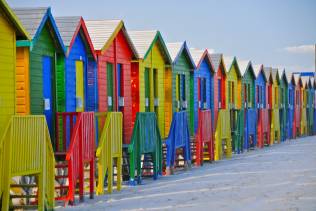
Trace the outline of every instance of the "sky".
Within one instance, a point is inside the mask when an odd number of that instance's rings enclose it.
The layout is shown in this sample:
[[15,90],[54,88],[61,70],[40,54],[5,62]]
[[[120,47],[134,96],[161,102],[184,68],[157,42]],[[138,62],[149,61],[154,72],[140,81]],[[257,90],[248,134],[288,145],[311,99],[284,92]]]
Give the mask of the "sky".
[[284,68],[288,71],[315,71],[315,53],[314,46],[316,42],[316,0],[310,0],[195,0],[162,0],[156,1],[146,0],[33,0],[7,0],[11,7],[27,7],[50,6],[54,16],[83,16],[84,20],[101,19],[123,19],[127,30],[141,30],[158,29],[162,34],[165,42],[181,42],[186,40],[190,47],[204,49],[208,48],[218,53],[222,53],[227,56],[236,56],[239,61],[251,60],[253,64]]

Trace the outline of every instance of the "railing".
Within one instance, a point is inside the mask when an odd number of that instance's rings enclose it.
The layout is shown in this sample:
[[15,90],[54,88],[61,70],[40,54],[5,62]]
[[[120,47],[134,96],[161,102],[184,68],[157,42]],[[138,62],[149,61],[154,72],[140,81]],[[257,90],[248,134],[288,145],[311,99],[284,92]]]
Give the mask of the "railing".
[[[301,108],[298,106],[296,106],[295,109],[295,128],[296,126],[295,131],[296,136],[297,136],[301,135],[299,133],[300,133],[301,119]],[[300,132],[298,133],[296,132]]]
[[212,161],[214,160],[214,145],[213,132],[212,123],[211,110],[200,110],[198,114],[199,121],[198,122],[198,126],[196,142],[196,165],[200,166],[203,162],[204,158],[203,150],[204,152],[204,143],[207,144],[208,150],[209,160]]
[[275,109],[272,109],[271,127],[270,134],[271,134],[270,139],[270,145],[274,144],[275,142],[280,143],[280,122],[279,109],[277,108],[273,108]]
[[[244,144],[243,148],[245,149],[249,149],[252,145],[254,148],[257,144],[257,118],[256,109],[251,108],[245,110],[245,127],[240,129],[244,130]],[[252,136],[252,142],[251,144],[250,139]]]
[[70,140],[72,136],[74,128],[75,127],[78,116],[81,113],[77,112],[57,112],[56,115],[56,136],[55,151],[58,152],[65,152],[67,151],[70,144]]
[[301,128],[301,135],[307,135],[307,123],[306,112],[306,108],[302,108],[301,111],[301,120],[300,124]]
[[270,131],[269,114],[269,109],[260,109],[258,110],[259,114],[258,125],[257,127],[258,135],[257,147],[261,148],[264,147],[265,143],[264,141],[266,138],[267,144],[270,144]]
[[244,130],[244,116],[245,110],[243,109],[231,109],[230,112],[230,121],[232,141],[232,150],[236,153],[238,154],[242,152],[243,147],[242,140],[243,142]]
[[[218,119],[215,132],[215,153],[214,151],[215,157],[214,155],[215,160],[219,160],[222,159],[222,152],[223,154],[224,150],[226,155],[229,159],[232,155],[231,136],[231,128],[229,118],[230,120],[230,114],[228,109],[221,109],[218,115]],[[223,149],[222,143],[223,145],[223,139],[226,146],[226,147],[227,148]]]
[[167,172],[169,168],[173,168],[176,157],[176,150],[179,148],[183,148],[183,155],[185,163],[190,165],[191,161],[190,139],[189,127],[187,115],[187,111],[182,111],[180,112],[174,112],[168,137],[165,142],[167,147],[166,165],[167,169],[166,171],[168,175],[169,173]]
[[131,142],[128,147],[129,158],[130,168],[130,182],[133,186],[135,183],[135,168],[137,168],[137,181],[139,185],[141,182],[141,155],[147,153],[151,154],[153,159],[153,178],[157,180],[158,174],[162,174],[162,143],[160,133],[158,126],[156,115],[154,112],[138,112],[136,118],[132,136]]
[[45,118],[44,116],[13,116],[10,121],[8,126],[0,142],[0,173],[1,171],[0,192],[3,192],[2,199],[2,210],[9,210],[10,190],[10,186],[11,178],[15,176],[28,175],[38,175],[38,197],[37,201],[39,210],[44,210],[44,206],[48,209],[54,209],[54,169],[55,163],[54,156],[48,129]]
[[100,137],[98,143],[98,147],[96,152],[96,156],[98,159],[98,183],[96,191],[97,195],[104,194],[104,180],[107,174],[108,193],[111,193],[113,184],[113,159],[116,158],[117,160],[117,190],[121,190],[122,178],[122,137],[123,117],[121,112],[111,112],[107,113],[103,112],[101,113],[96,113],[95,115],[98,122],[99,123],[104,125],[100,131]]
[[[59,125],[57,122],[57,136],[56,136],[59,141],[56,146],[56,150],[57,152],[61,149],[57,147],[61,144],[64,152],[66,149],[66,161],[68,161],[68,170],[69,190],[67,196],[63,198],[66,202],[70,201],[74,201],[75,190],[78,179],[79,181],[79,196],[81,201],[83,200],[84,190],[84,163],[89,161],[90,167],[90,198],[93,198],[94,192],[94,168],[95,136],[95,132],[94,112],[84,112],[80,113],[74,112],[64,112],[62,113],[57,113],[57,117],[58,121],[62,120],[62,126],[63,136],[64,137],[60,138],[59,133]],[[69,146],[66,145],[69,139]]]

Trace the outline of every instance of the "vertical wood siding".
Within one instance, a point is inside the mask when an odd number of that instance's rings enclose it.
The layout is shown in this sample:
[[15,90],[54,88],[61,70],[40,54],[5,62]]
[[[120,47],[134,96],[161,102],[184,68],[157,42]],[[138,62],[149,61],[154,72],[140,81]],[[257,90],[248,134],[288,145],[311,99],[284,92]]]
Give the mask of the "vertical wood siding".
[[165,118],[164,105],[165,105],[164,98],[164,77],[166,69],[165,62],[159,47],[159,44],[156,42],[149,53],[145,60],[141,60],[139,64],[139,108],[141,112],[145,112],[145,87],[144,74],[145,68],[149,68],[150,70],[150,111],[154,112],[154,93],[153,72],[154,68],[158,71],[157,74],[158,80],[156,81],[158,93],[159,103],[157,114],[158,124],[160,131],[162,137],[165,138],[167,134],[165,134],[165,124],[171,125],[171,122],[165,122]]
[[[174,112],[178,111],[177,105],[176,92],[176,79],[177,75],[184,75],[185,77],[185,97],[188,106],[186,110],[188,115],[188,119],[190,123],[191,122],[191,118],[193,118],[190,113],[191,98],[190,97],[190,79],[191,75],[190,62],[189,58],[184,49],[181,54],[178,58],[176,63],[173,65],[172,72],[172,102],[173,106],[172,107],[172,111]],[[193,134],[194,130],[194,129],[191,124],[190,127],[190,133]],[[180,89],[182,89],[182,83],[180,83]],[[167,132],[170,130],[166,131]]]
[[[84,66],[84,83],[85,85],[87,80],[86,75],[87,77],[88,58],[86,49],[84,41],[79,32],[76,37],[70,52],[68,56],[65,61],[65,91],[66,111],[69,112],[76,111],[76,67],[75,65],[76,61],[82,61]],[[85,99],[83,99],[85,104],[87,101],[87,96],[85,93]],[[84,86],[84,91],[86,94],[86,86]],[[84,108],[86,108],[86,105],[84,105]]]
[[30,110],[29,91],[29,85],[30,87],[29,80],[29,48],[27,47],[18,47],[16,51],[16,101],[17,113],[20,114],[25,114],[23,115],[29,114]]
[[[107,75],[106,64],[112,62],[115,75],[114,73],[114,78],[116,78],[117,63],[122,65],[123,77],[120,82],[123,83],[123,88],[122,92],[124,97],[123,118],[123,142],[127,144],[130,143],[131,136],[133,127],[132,122],[132,103],[131,80],[131,63],[133,55],[130,47],[123,32],[121,30],[114,39],[110,46],[98,56],[98,95],[99,111],[108,111]],[[117,84],[114,79],[114,88],[113,86],[114,94],[114,98],[112,101],[115,110],[117,110],[118,103],[117,88]]]
[[0,8],[0,76],[1,80],[0,87],[0,136],[3,135],[4,130],[6,125],[9,121],[10,117],[15,113],[15,60],[16,53],[15,46],[15,31],[7,20],[2,14],[4,14]]
[[55,105],[53,105],[53,110],[62,111],[64,110],[64,56],[62,56],[55,45],[55,38],[50,34],[48,23],[46,24],[41,31],[38,39],[30,53],[30,110],[32,114],[43,114],[44,105],[43,98],[43,84],[42,57],[47,56],[51,57],[56,62],[53,70],[55,73],[55,81],[51,84],[55,84],[55,92],[54,96],[56,100]]
[[214,100],[210,98],[212,98],[213,86],[213,75],[211,72],[211,68],[207,62],[205,58],[204,58],[200,65],[200,66],[194,73],[194,132],[196,133],[198,125],[198,79],[203,77],[204,78],[206,79],[206,97],[207,109],[211,109],[212,111],[212,116],[214,116],[213,105]]

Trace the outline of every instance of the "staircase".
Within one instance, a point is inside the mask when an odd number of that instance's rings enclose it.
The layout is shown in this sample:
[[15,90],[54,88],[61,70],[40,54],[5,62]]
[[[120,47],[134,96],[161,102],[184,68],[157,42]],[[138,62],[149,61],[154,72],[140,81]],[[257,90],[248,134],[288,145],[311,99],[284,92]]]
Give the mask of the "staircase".
[[[90,198],[94,198],[94,154],[95,132],[94,112],[63,112],[56,114],[56,146],[55,157],[57,162],[55,166],[55,190],[57,194],[56,201],[62,201],[64,205],[69,204],[74,205],[75,201],[75,194],[79,194],[79,199],[82,203],[84,199],[85,181],[89,182],[88,189],[90,194]],[[89,171],[89,178],[85,178],[85,172]],[[90,166],[85,170],[85,164]]]
[[[13,116],[8,125],[3,137],[0,140],[0,172],[1,176],[0,187],[0,193],[2,196],[1,210],[11,210],[20,209],[27,210],[32,209],[41,210],[54,209],[54,168],[55,162],[49,134],[47,124],[44,116],[37,116]],[[22,182],[21,178],[31,178],[30,180]]]

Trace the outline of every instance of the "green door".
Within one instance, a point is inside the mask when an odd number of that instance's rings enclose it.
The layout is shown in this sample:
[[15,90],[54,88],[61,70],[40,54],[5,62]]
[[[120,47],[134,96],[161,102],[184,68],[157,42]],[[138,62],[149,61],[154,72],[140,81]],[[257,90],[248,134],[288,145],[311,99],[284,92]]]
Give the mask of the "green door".
[[149,112],[150,110],[150,88],[149,77],[149,73],[150,69],[149,68],[145,68],[144,74],[145,94],[145,112]]
[[114,106],[113,91],[113,64],[111,63],[107,63],[107,88],[108,104],[108,111],[112,111],[114,110]]

